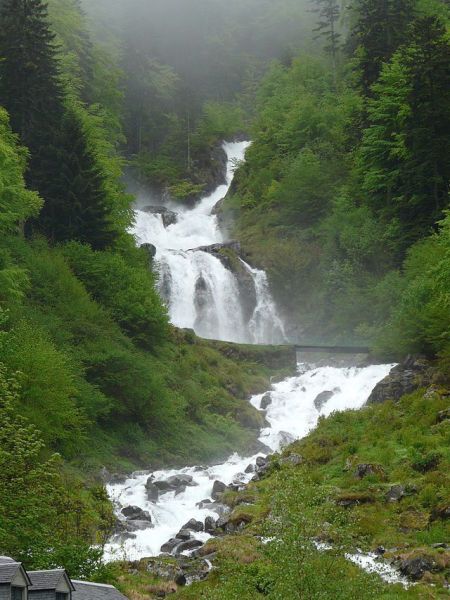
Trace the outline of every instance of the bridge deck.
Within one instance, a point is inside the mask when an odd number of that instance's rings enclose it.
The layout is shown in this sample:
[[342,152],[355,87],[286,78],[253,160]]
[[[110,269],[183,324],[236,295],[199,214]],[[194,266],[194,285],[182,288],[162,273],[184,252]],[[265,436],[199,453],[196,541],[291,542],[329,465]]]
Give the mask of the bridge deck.
[[309,353],[318,352],[334,353],[351,354],[367,354],[371,351],[368,347],[358,346],[354,346],[350,347],[346,346],[333,346],[311,345],[295,345],[297,352],[311,352]]

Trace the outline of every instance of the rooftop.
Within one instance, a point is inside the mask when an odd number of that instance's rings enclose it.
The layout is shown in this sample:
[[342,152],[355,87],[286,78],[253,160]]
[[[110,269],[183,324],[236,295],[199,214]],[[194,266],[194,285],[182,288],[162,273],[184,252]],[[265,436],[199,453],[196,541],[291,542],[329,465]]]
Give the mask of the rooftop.
[[91,583],[81,581],[73,580],[72,581],[75,587],[75,590],[72,595],[72,600],[126,600],[128,599],[113,586],[105,584]]

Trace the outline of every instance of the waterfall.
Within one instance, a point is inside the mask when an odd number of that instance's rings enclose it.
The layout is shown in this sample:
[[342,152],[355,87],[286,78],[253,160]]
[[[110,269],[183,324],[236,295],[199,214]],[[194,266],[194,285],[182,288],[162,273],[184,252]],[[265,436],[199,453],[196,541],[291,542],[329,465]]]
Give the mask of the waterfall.
[[195,208],[188,208],[172,202],[160,207],[151,206],[145,207],[145,202],[141,199],[140,206],[136,211],[134,234],[139,244],[150,243],[156,247],[155,266],[159,276],[160,293],[167,304],[172,323],[181,328],[191,328],[201,337],[241,343],[281,343],[285,341],[284,327],[271,294],[266,274],[262,271],[253,268],[240,259],[243,270],[249,280],[244,286],[238,276],[212,247],[225,243],[214,208],[227,193],[232,182],[236,164],[244,160],[248,142],[224,143],[227,160],[226,184],[220,186],[210,195],[201,200]]

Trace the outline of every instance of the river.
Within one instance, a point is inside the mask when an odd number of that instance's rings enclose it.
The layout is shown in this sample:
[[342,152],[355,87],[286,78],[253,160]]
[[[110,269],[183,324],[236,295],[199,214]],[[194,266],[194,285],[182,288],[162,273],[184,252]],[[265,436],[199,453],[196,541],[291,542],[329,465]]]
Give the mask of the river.
[[[160,275],[161,292],[167,303],[172,322],[179,327],[191,328],[204,337],[239,342],[262,343],[278,343],[285,340],[283,323],[271,294],[265,273],[243,262],[244,267],[254,283],[255,302],[252,312],[245,317],[245,302],[234,274],[216,256],[199,248],[225,242],[214,208],[227,192],[232,181],[235,163],[244,159],[247,142],[224,144],[228,159],[227,182],[193,208],[182,208],[173,204],[166,204],[164,210],[146,207],[144,201],[136,212],[135,236],[139,244],[150,243],[156,247],[155,263]],[[108,484],[108,491],[115,505],[118,516],[125,523],[121,510],[132,505],[146,511],[151,518],[151,523],[141,523],[141,528],[113,538],[106,551],[108,556],[136,559],[160,554],[161,546],[176,535],[191,518],[204,522],[207,517],[218,518],[218,506],[199,503],[211,498],[214,482],[218,481],[226,485],[247,483],[254,475],[247,468],[262,454],[244,457],[235,454],[222,463],[211,466],[188,466],[184,469],[138,472],[121,482]],[[389,373],[393,365],[351,366],[338,367],[299,363],[296,375],[272,386],[269,400],[266,394],[255,395],[250,401],[259,410],[264,410],[268,426],[261,431],[260,440],[270,452],[279,451],[282,445],[303,437],[315,427],[320,416],[326,416],[335,411],[361,408],[377,383]],[[190,484],[183,489],[160,491],[158,499],[149,497],[147,482],[161,484],[169,478],[182,475]],[[203,531],[192,535],[200,541],[206,541],[211,536]],[[320,403],[317,398],[323,392],[328,392]],[[260,405],[264,397],[264,409]]]

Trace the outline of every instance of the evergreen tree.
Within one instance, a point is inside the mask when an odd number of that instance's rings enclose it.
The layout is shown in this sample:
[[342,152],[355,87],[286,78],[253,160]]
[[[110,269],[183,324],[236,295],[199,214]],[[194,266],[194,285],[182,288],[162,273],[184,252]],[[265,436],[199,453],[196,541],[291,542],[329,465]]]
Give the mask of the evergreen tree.
[[83,123],[76,110],[72,108],[67,111],[63,119],[58,141],[59,169],[58,177],[53,178],[50,183],[52,196],[60,199],[57,203],[46,203],[41,213],[41,222],[45,230],[54,241],[75,240],[89,244],[95,249],[103,249],[113,242],[117,234],[116,228],[112,222],[111,211],[105,177],[99,165]]
[[325,51],[330,55],[332,59],[333,73],[336,80],[338,54],[340,47],[340,41],[341,35],[338,31],[338,23],[340,15],[340,8],[338,0],[313,0],[317,7],[314,12],[318,13],[319,19],[316,29],[314,31],[318,32],[318,37],[323,37],[326,41]]
[[383,63],[389,60],[398,47],[407,40],[407,27],[414,15],[415,0],[356,0],[353,6],[356,21],[350,37],[350,45],[356,48],[362,88],[366,96],[372,95],[370,89],[373,83],[378,79]]
[[47,21],[47,9],[42,0],[3,0],[0,6],[0,91],[0,103],[9,111],[12,129],[19,134],[21,143],[30,149],[30,159],[27,180],[29,187],[38,191],[45,200],[50,201],[48,183],[50,175],[57,172],[55,137],[64,111],[62,90],[58,78],[58,66],[54,38]]
[[384,68],[379,82],[373,86],[374,97],[369,104],[369,127],[364,134],[360,156],[360,167],[368,200],[375,211],[385,223],[396,222],[399,230],[399,260],[410,244],[427,234],[441,216],[448,203],[450,175],[450,46],[444,26],[434,17],[425,17],[417,20],[410,30],[411,44],[399,49],[388,66]]

